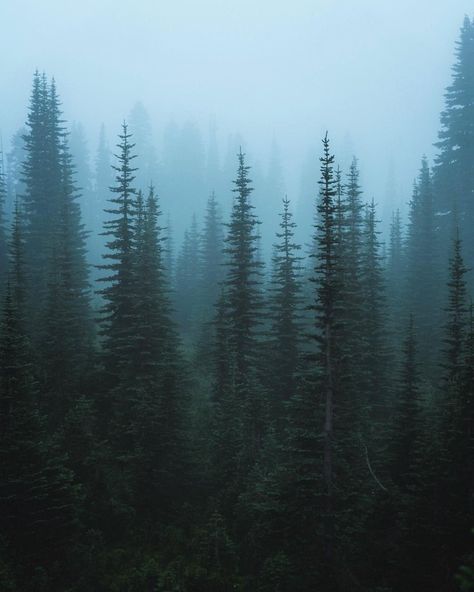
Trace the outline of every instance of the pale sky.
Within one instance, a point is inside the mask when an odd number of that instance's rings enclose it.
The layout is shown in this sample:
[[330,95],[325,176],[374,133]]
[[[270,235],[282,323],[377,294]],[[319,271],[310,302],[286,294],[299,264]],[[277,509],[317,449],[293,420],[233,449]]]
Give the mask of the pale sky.
[[228,133],[241,132],[250,151],[264,161],[274,136],[277,140],[284,158],[289,191],[296,192],[299,169],[310,145],[318,146],[321,135],[327,128],[336,148],[350,142],[359,158],[366,193],[383,203],[388,169],[392,161],[400,189],[400,201],[408,201],[411,184],[423,153],[433,156],[444,89],[449,82],[454,48],[465,13],[474,16],[474,4],[467,0],[266,0],[219,1],[215,0],[80,0],[0,0],[0,126],[6,151],[11,134],[24,122],[33,71],[37,68],[56,78],[66,119],[82,121],[90,135],[93,151],[100,122],[105,122],[112,137],[136,100],[141,100],[152,117],[157,135],[171,118],[180,123],[190,119],[197,121],[205,134],[210,116],[217,120],[223,150]]

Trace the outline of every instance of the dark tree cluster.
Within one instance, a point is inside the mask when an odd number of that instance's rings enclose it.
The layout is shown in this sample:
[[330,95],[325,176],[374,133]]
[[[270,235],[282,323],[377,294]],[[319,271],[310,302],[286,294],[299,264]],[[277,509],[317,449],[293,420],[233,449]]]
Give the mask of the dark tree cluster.
[[[26,124],[0,174],[0,590],[15,592],[174,592],[305,592],[449,592],[474,590],[474,318],[472,296],[474,193],[474,23],[466,18],[461,33],[452,83],[448,88],[437,159],[432,169],[423,157],[405,225],[399,211],[394,212],[386,251],[380,232],[376,203],[364,196],[356,157],[346,172],[338,167],[326,133],[318,163],[313,163],[313,220],[310,253],[301,248],[293,205],[284,194],[274,149],[270,195],[263,200],[243,150],[238,150],[230,204],[223,189],[224,166],[216,176],[216,145],[211,142],[208,165],[192,160],[201,150],[193,127],[182,132],[194,149],[166,151],[166,157],[195,171],[179,181],[175,196],[214,184],[203,212],[177,221],[185,231],[176,255],[170,219],[163,223],[161,193],[170,192],[171,178],[161,178],[144,107],[136,105],[120,132],[113,160],[102,129],[94,176],[86,165],[86,149],[80,125],[67,132],[54,79],[35,73]],[[261,236],[274,234],[273,257],[266,257]],[[88,264],[88,249],[101,250],[101,259]],[[168,143],[176,146],[177,128],[167,130]]]

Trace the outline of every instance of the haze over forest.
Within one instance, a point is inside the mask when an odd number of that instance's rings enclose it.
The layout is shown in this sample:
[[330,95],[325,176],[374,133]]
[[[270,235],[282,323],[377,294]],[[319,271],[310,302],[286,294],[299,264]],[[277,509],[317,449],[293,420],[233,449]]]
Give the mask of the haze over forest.
[[[64,114],[68,122],[79,122],[84,126],[91,161],[95,156],[101,123],[105,123],[108,142],[112,147],[123,119],[127,119],[137,100],[142,103],[149,115],[158,162],[162,161],[167,126],[195,124],[200,137],[192,139],[208,147],[210,124],[215,123],[221,164],[241,142],[257,175],[268,175],[274,141],[279,148],[285,189],[294,206],[315,188],[309,184],[307,169],[314,163],[319,138],[329,129],[340,165],[346,168],[355,154],[359,158],[365,191],[379,203],[385,230],[392,208],[405,211],[421,155],[433,156],[444,90],[452,62],[453,46],[461,16],[472,8],[468,0],[409,2],[302,0],[290,4],[278,1],[228,3],[209,0],[198,3],[187,0],[177,2],[89,0],[77,4],[50,0],[41,4],[33,1],[3,2],[1,8],[2,35],[0,39],[1,67],[0,128],[5,153],[14,132],[24,124],[24,106],[32,73],[37,68],[55,77],[60,87]],[[231,185],[227,180],[218,199],[228,202]],[[207,197],[208,186],[196,197],[197,213]],[[172,208],[165,193],[162,197],[165,214]],[[160,190],[160,177],[152,180]]]
[[297,1],[293,3],[153,2],[20,2],[0,4],[0,564],[0,592],[470,592],[474,591],[474,16],[468,2]]

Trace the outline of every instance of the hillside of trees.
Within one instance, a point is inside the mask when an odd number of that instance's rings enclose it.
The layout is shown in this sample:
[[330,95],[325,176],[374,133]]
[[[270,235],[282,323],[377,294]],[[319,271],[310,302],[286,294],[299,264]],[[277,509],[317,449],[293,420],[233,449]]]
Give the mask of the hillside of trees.
[[[474,589],[474,142],[474,21],[466,17],[457,46],[452,79],[447,89],[435,162],[421,158],[406,221],[394,210],[388,240],[382,239],[377,203],[364,193],[356,156],[348,170],[341,170],[326,133],[313,160],[310,237],[297,228],[306,215],[283,193],[276,152],[263,196],[244,152],[237,146],[231,161],[219,166],[212,142],[206,163],[195,163],[196,176],[182,177],[174,188],[147,135],[146,114],[138,105],[120,130],[111,156],[102,130],[94,172],[84,165],[86,148],[80,124],[67,128],[54,78],[35,72],[24,127],[13,139],[0,174],[0,590],[7,592],[466,592]],[[183,216],[170,219],[161,202],[172,195]],[[192,150],[170,150],[164,155],[178,164],[193,155]],[[207,203],[183,204],[204,189],[209,190]],[[272,237],[272,254],[267,253],[264,237]]]

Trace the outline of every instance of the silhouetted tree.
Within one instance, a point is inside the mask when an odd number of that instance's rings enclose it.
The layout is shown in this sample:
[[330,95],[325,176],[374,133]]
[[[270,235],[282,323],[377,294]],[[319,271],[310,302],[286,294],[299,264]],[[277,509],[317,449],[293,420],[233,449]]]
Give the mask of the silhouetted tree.
[[290,204],[288,199],[284,197],[280,225],[280,229],[276,234],[278,241],[274,246],[272,284],[269,308],[271,319],[270,339],[271,349],[271,364],[269,370],[273,395],[278,406],[278,414],[281,415],[283,409],[279,403],[286,401],[295,393],[301,343],[301,334],[302,330],[301,317],[302,298],[301,293],[301,257],[297,254],[301,247],[294,242],[294,234],[296,225],[293,221],[293,216],[289,208]]

